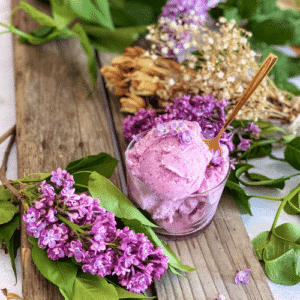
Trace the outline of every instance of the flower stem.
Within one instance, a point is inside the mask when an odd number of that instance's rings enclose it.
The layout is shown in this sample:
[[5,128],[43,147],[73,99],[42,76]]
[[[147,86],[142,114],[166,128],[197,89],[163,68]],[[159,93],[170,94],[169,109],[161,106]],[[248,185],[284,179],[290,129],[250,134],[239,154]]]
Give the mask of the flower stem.
[[257,195],[253,195],[252,197],[265,199],[277,201],[281,201],[285,198],[272,197],[264,196]]
[[57,214],[56,217],[70,227],[76,234],[79,233],[85,234],[86,233],[80,226],[75,224],[66,218],[59,214]]
[[298,184],[289,194],[284,197],[276,213],[275,218],[273,222],[272,227],[270,232],[274,232],[277,224],[277,222],[281,213],[285,206],[287,202],[295,196],[300,190],[300,184]]

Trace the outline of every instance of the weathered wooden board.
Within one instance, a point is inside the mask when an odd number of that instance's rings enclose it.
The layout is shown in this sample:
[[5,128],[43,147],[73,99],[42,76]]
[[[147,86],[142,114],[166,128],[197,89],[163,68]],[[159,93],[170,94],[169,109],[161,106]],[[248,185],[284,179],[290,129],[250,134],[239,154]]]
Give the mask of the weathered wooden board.
[[[168,242],[168,244],[175,253],[180,257],[183,262],[196,268],[197,270],[189,274],[188,278],[175,275],[169,271],[164,274],[159,282],[155,281],[156,292],[159,300],[203,300],[201,299],[213,300],[217,298],[219,294],[223,294],[227,299],[234,300],[263,300],[274,299],[268,285],[266,276],[259,262],[256,257],[250,240],[237,208],[232,199],[228,196],[223,196],[214,219],[209,228],[202,234],[189,240],[184,241]],[[121,121],[125,118],[120,112],[120,105],[118,99],[110,93],[110,107],[112,108],[113,118],[117,128],[119,147],[124,153],[127,145],[122,134],[121,127]],[[250,282],[246,285],[235,285],[234,278],[237,270],[251,268]],[[100,53],[99,55],[102,65],[110,65],[111,61],[116,55],[107,53]]]
[[[65,167],[70,160],[78,159],[88,154],[97,154],[102,151],[114,155],[114,153],[109,124],[105,115],[99,85],[91,97],[88,97],[90,85],[89,76],[87,70],[86,58],[79,44],[76,40],[53,42],[40,46],[21,45],[14,36],[14,54],[16,93],[17,129],[18,174],[20,178],[34,172],[48,172],[58,167]],[[27,240],[26,230],[22,221],[21,256],[22,262],[23,300],[50,300],[63,299],[57,288],[44,279],[34,265],[31,256],[31,248]],[[14,20],[14,24],[24,31],[29,31],[35,29],[35,23],[22,11],[17,11]],[[33,0],[26,1],[39,9],[48,8],[37,1]],[[120,186],[118,171],[111,178],[115,185]],[[14,7],[18,4],[19,0],[13,0]]]

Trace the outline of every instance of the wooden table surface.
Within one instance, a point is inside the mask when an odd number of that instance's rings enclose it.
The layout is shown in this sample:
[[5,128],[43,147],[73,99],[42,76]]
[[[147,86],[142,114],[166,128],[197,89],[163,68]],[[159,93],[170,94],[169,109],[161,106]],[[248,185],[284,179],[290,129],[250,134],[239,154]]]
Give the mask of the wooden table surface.
[[[120,160],[118,169],[111,177],[112,182],[126,193],[126,185],[124,173],[124,151],[126,146],[121,127],[123,116],[120,112],[119,100],[110,95],[107,102],[101,77],[98,81],[95,92],[89,97],[90,84],[85,55],[76,39],[53,42],[38,46],[25,45],[18,42],[15,35],[14,40],[14,54],[16,93],[18,172],[19,178],[34,172],[48,172],[59,167],[63,168],[71,161],[90,154],[106,152]],[[185,277],[180,277],[168,271],[164,274],[159,282],[154,282],[158,300],[190,300],[215,299],[222,293],[227,299],[234,300],[260,299],[265,300],[273,299],[265,274],[255,255],[252,245],[235,204],[229,196],[223,196],[214,220],[205,233],[186,241],[168,242],[169,245],[184,263],[191,265],[198,269]],[[50,300],[63,299],[57,288],[43,278],[33,263],[31,256],[31,247],[28,241],[25,227],[22,221],[21,251],[23,290],[23,300]],[[30,31],[36,29],[36,23],[22,11],[18,11],[14,18],[14,24],[23,31]],[[236,269],[252,269],[249,284],[235,285],[234,280]],[[105,53],[98,53],[101,64],[109,64],[114,55]],[[27,0],[27,2],[42,10],[49,9],[37,0]],[[15,7],[20,0],[12,0]]]

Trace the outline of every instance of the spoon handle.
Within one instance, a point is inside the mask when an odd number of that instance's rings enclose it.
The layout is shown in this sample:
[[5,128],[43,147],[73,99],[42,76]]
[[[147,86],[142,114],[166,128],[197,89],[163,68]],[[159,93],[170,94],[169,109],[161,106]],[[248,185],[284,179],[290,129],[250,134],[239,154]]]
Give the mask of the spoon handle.
[[276,62],[278,58],[277,56],[272,53],[270,53],[261,66],[244,91],[236,105],[230,115],[227,119],[224,125],[220,131],[218,135],[219,136],[221,136],[224,131],[225,131],[227,127],[232,121],[235,117],[239,111],[250,97],[260,84],[264,78],[265,78]]

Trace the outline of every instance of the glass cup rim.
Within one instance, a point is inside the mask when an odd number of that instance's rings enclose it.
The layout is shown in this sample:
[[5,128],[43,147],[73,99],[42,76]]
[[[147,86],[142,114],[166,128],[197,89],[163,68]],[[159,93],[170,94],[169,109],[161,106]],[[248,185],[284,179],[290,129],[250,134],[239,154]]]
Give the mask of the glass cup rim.
[[[212,188],[206,191],[199,193],[194,193],[190,195],[183,198],[179,198],[178,200],[187,198],[188,197],[195,197],[207,195],[209,193],[216,190],[226,182],[229,176],[231,169],[230,165],[229,156],[228,157],[228,169],[226,174],[224,178],[219,184]],[[128,145],[125,152],[125,162],[127,162],[128,158],[127,151],[131,149],[135,143],[139,142],[135,140],[135,138],[134,137]],[[135,175],[131,173],[131,176],[133,176],[137,182],[141,183],[144,185],[146,185],[146,183],[144,182]],[[147,134],[151,129],[149,129],[145,131],[136,135],[135,137],[143,136]],[[129,171],[126,163],[126,169],[127,173]]]

